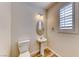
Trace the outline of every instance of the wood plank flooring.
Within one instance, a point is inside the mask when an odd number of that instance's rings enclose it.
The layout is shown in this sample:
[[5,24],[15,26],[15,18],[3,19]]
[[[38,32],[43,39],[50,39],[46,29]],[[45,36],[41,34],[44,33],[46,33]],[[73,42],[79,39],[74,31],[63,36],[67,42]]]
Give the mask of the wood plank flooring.
[[46,55],[43,56],[39,53],[41,52],[38,52],[31,57],[57,57],[54,53],[47,48],[44,50],[44,54]]

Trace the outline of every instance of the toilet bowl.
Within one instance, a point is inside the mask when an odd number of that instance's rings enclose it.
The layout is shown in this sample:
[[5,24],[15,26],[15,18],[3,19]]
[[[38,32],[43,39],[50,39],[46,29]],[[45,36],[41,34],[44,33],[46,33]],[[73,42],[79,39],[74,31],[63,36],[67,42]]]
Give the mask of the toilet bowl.
[[19,51],[20,52],[19,57],[30,57],[29,46],[30,40],[25,40],[23,41],[18,41],[18,45]]
[[28,51],[25,52],[20,54],[19,57],[30,57],[30,52]]

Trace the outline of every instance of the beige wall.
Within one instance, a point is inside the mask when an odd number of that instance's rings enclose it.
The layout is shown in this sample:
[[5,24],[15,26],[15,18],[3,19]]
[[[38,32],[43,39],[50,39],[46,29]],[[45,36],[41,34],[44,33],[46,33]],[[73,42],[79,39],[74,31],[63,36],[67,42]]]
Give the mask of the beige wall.
[[42,13],[41,9],[33,7],[34,6],[27,5],[27,3],[21,3],[23,2],[19,3],[12,3],[12,28],[10,29],[12,29],[11,33],[12,31],[11,38],[12,39],[11,42],[12,46],[11,44],[12,47],[11,52],[11,56],[18,56],[18,50],[16,41],[20,39],[23,40],[25,40],[22,38],[26,38],[30,40],[31,41],[30,44],[30,52],[34,52],[40,49],[38,49],[39,47],[39,46],[37,42],[36,41],[37,37],[36,36],[36,30],[35,32],[36,28],[36,24],[35,21],[36,23],[35,14],[41,11]]
[[0,56],[10,56],[10,49],[11,43],[10,45],[11,41],[10,43],[11,39],[11,3],[0,2]]
[[[73,57],[78,56],[79,56],[79,34],[74,34],[62,33],[58,33],[57,28],[58,14],[58,10],[63,3],[58,3],[60,4],[57,4],[48,10],[48,14],[47,25],[47,29],[48,43],[48,47],[49,47],[53,50],[58,54],[61,56],[66,56],[64,57],[68,56],[66,57],[71,56],[75,56]],[[54,30],[52,30],[52,27],[54,27]],[[78,13],[78,12],[77,11],[77,13]]]

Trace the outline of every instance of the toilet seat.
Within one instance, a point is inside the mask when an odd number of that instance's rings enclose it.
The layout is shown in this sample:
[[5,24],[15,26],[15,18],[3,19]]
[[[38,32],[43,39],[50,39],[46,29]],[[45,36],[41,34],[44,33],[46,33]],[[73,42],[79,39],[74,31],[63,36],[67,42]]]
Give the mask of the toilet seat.
[[25,52],[19,55],[21,56],[18,57],[30,57],[30,52],[28,51],[26,52]]

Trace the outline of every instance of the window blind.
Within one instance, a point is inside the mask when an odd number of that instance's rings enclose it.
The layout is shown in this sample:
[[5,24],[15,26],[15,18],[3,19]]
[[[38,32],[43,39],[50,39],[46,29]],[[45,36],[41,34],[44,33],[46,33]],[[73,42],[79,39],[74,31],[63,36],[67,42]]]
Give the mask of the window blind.
[[72,29],[73,23],[73,6],[71,2],[70,4],[69,4],[64,7],[60,9],[60,29]]

